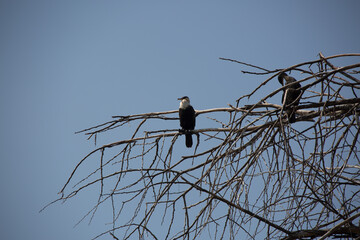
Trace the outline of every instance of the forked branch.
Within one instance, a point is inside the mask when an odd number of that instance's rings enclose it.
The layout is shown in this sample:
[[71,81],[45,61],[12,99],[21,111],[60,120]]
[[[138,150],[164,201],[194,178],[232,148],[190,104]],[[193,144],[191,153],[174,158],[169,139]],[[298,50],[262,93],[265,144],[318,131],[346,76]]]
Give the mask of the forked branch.
[[[161,239],[194,239],[209,233],[214,239],[255,238],[299,239],[324,237],[360,238],[359,222],[360,184],[360,120],[359,75],[360,63],[353,63],[354,59],[358,61],[360,54],[345,54],[327,57],[320,54],[320,58],[282,69],[270,70],[236,60],[221,58],[255,70],[242,72],[264,78],[263,82],[247,95],[239,97],[234,104],[221,108],[197,110],[196,116],[205,116],[214,123],[212,128],[203,128],[200,124],[191,132],[198,136],[193,153],[183,156],[183,142],[177,144],[183,133],[170,121],[178,121],[178,111],[174,110],[113,117],[111,121],[79,131],[95,141],[97,135],[112,134],[115,130],[131,124],[131,133],[115,141],[106,143],[96,148],[78,162],[60,192],[59,201],[66,201],[93,186],[99,187],[99,196],[94,207],[86,216],[94,217],[99,208],[107,204],[111,206],[112,225],[107,232],[101,233],[98,237],[111,235],[114,239],[144,238]],[[273,99],[289,86],[279,86],[274,92],[265,92],[265,84],[279,84],[274,79],[283,71],[302,74],[298,81],[302,83],[302,93],[299,106],[295,106],[297,122],[289,125],[284,107]],[[162,128],[154,128],[152,124],[154,119],[163,121]],[[241,105],[243,97],[253,99],[253,104]],[[258,101],[251,98],[260,90],[264,97]],[[349,64],[337,67],[331,62],[335,59]],[[97,167],[86,169],[86,163],[97,161]]]

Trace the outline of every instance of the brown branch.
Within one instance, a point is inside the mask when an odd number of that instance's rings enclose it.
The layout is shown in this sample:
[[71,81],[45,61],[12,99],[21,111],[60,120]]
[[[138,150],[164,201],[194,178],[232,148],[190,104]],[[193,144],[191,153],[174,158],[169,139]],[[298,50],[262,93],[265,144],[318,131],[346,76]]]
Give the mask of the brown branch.
[[[109,142],[93,150],[77,163],[60,191],[60,197],[48,205],[61,201],[66,201],[93,186],[99,187],[99,197],[94,206],[79,222],[87,218],[91,220],[102,205],[111,201],[113,220],[111,229],[97,237],[109,234],[115,239],[143,238],[148,235],[156,240],[159,233],[154,225],[158,226],[158,216],[162,217],[162,236],[171,239],[200,238],[206,228],[215,239],[245,237],[252,239],[265,235],[269,239],[279,238],[288,239],[324,237],[359,237],[359,229],[352,221],[359,217],[358,206],[360,192],[357,188],[360,184],[360,149],[356,146],[360,145],[360,100],[356,92],[360,87],[358,78],[360,63],[355,63],[340,67],[333,65],[331,59],[345,59],[360,56],[360,54],[344,54],[325,57],[320,53],[319,59],[297,64],[286,68],[271,70],[235,60],[220,58],[222,60],[234,62],[256,70],[242,72],[262,76],[269,74],[257,88],[226,107],[197,110],[196,116],[204,115],[220,128],[199,126],[190,132],[197,136],[197,143],[190,152],[183,153],[183,143],[180,148],[176,143],[184,132],[176,128],[151,129],[152,120],[169,121],[178,121],[178,110],[118,116],[113,116],[113,120],[76,132],[95,137],[99,134],[111,133],[115,129],[131,123],[132,131],[127,137],[120,136],[117,141]],[[271,92],[264,92],[261,99],[252,104],[240,105],[240,99],[251,96],[283,71],[298,71],[304,74],[302,79],[298,79],[302,86],[303,93],[298,106],[294,107],[296,115],[296,124],[289,124],[282,105],[270,102],[271,98],[289,86],[282,86]],[[98,151],[99,157],[94,169],[78,169]],[[134,214],[124,216],[124,209]]]

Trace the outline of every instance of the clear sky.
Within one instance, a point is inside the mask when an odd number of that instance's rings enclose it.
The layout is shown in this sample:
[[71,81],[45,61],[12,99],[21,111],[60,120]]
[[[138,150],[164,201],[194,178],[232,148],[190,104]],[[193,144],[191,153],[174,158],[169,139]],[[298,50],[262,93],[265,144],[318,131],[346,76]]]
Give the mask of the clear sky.
[[[315,59],[320,51],[326,56],[343,53],[360,53],[360,1],[338,1],[330,0],[308,1],[214,1],[210,0],[186,1],[60,0],[0,0],[0,157],[1,161],[0,174],[1,197],[0,202],[0,239],[89,239],[107,228],[100,214],[90,226],[86,222],[73,227],[92,205],[85,200],[97,197],[89,192],[63,205],[57,204],[40,213],[41,208],[55,198],[75,165],[94,146],[83,136],[73,134],[78,130],[109,120],[112,115],[121,115],[178,109],[177,98],[185,95],[190,96],[193,106],[197,109],[224,107],[229,103],[234,103],[237,98],[252,91],[263,79],[242,74],[243,66],[219,60],[219,57],[231,58],[271,69],[284,68],[302,62]],[[280,87],[275,84],[267,87],[270,91]]]

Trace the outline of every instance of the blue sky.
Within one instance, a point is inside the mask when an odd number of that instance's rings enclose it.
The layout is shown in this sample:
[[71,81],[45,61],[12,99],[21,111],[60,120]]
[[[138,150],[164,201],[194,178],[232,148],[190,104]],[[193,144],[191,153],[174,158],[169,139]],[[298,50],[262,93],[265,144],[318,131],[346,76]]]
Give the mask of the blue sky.
[[[0,239],[89,239],[107,228],[101,213],[89,227],[86,222],[73,227],[93,204],[86,200],[96,198],[96,194],[88,192],[64,205],[56,204],[40,214],[39,210],[50,201],[54,199],[75,165],[94,146],[83,136],[73,134],[78,130],[109,120],[112,116],[157,111],[174,110],[178,108],[178,97],[188,95],[196,109],[223,107],[250,92],[265,79],[242,74],[244,66],[219,60],[219,57],[230,58],[271,69],[284,68],[302,62],[315,59],[320,51],[326,56],[343,53],[360,53],[359,1],[131,1],[104,1],[0,0],[0,105],[1,115],[0,134],[1,152],[0,184],[1,190]],[[280,86],[273,84],[263,89],[271,92]],[[248,102],[257,102],[255,97]]]

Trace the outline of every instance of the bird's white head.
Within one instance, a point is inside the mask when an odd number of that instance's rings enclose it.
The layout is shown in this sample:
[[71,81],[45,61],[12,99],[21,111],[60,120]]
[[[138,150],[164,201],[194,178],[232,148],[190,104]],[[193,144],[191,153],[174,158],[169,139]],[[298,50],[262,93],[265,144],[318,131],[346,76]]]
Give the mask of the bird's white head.
[[178,108],[184,109],[188,107],[189,105],[190,107],[190,101],[189,97],[185,96],[181,98],[179,98],[177,99],[181,101],[180,103],[180,107]]

